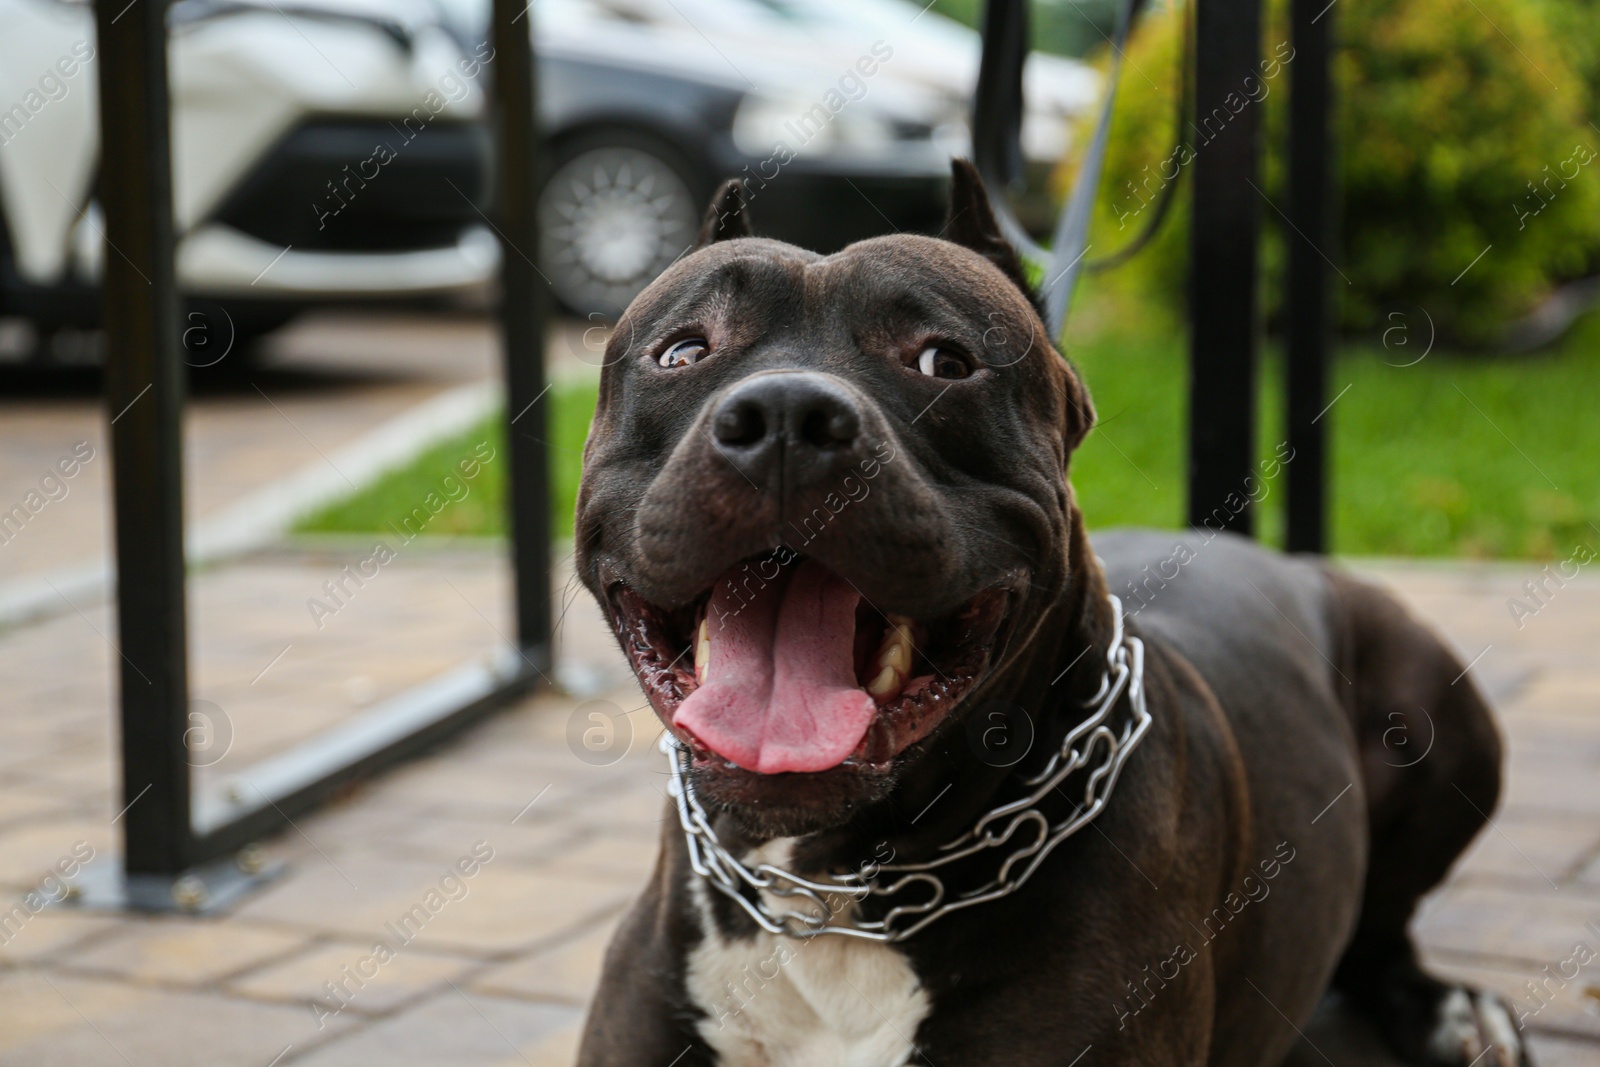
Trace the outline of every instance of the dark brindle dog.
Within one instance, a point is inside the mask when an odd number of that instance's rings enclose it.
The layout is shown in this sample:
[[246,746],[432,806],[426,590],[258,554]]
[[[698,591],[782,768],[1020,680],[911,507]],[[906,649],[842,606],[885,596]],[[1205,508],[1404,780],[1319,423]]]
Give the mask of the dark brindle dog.
[[[1411,1064],[1519,1066],[1527,1061],[1504,1005],[1423,972],[1406,926],[1421,896],[1438,883],[1497,802],[1500,745],[1487,708],[1450,650],[1385,594],[1312,560],[1282,558],[1229,535],[1108,534],[1089,541],[1066,479],[1069,457],[1094,422],[1088,394],[1050,341],[973,170],[957,163],[947,240],[905,235],[863,241],[829,257],[749,235],[738,185],[723,187],[697,248],[635,299],[610,341],[577,514],[579,573],[611,617],[642,686],[669,732],[673,790],[656,873],[613,941],[580,1055],[582,1065],[815,1067],[1277,1064],[1325,991],[1337,991]],[[1384,742],[1399,727],[1415,740],[1409,751]]]

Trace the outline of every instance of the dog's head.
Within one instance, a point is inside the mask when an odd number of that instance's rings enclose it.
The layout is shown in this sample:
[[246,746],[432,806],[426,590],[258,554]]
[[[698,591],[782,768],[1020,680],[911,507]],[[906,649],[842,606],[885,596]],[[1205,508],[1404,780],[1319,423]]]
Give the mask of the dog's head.
[[665,725],[691,749],[697,791],[757,834],[801,833],[837,825],[887,793],[1032,637],[1042,616],[1068,585],[1072,505],[1065,475],[1068,457],[1094,421],[1087,394],[1047,335],[1015,254],[1002,237],[976,171],[962,161],[954,165],[948,239],[903,235],[866,240],[827,257],[749,234],[739,185],[725,185],[709,212],[699,247],[670,268],[633,302],[611,335],[575,521],[579,573],[609,614],[645,693]]

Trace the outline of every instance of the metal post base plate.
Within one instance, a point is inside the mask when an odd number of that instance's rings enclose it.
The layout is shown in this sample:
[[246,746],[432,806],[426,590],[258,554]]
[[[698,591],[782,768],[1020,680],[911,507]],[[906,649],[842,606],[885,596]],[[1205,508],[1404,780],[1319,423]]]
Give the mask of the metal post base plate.
[[265,862],[256,849],[249,848],[236,855],[173,875],[125,874],[120,862],[92,865],[74,882],[66,896],[55,902],[55,906],[96,911],[132,911],[208,915],[223,912],[249,893],[280,877],[289,869],[283,862]]

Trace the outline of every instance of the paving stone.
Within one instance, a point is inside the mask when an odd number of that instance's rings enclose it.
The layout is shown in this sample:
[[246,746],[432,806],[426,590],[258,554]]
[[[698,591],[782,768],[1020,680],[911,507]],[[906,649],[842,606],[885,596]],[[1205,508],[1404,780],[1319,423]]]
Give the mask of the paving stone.
[[1557,1035],[1533,1032],[1530,1043],[1538,1067],[1593,1067],[1600,1059],[1600,1042],[1593,1042]]
[[526,1058],[528,1067],[570,1067],[576,1060],[581,1039],[583,1022],[581,1018],[575,1018],[528,1051]]
[[72,811],[72,803],[61,796],[38,789],[18,786],[0,787],[0,826],[7,826],[26,821],[35,821],[42,817],[62,817]]
[[329,1020],[325,1030],[317,1031],[315,1018],[305,1009],[263,1004],[195,993],[170,991],[30,970],[0,974],[0,1067],[107,1067],[114,1064],[157,1065],[164,1067],[265,1067],[289,1045],[304,1048],[340,1033],[349,1024],[340,1019]]
[[1505,788],[1505,804],[1524,810],[1546,812],[1581,812],[1600,822],[1600,767],[1574,760],[1537,764],[1519,758],[1508,761]]
[[662,772],[641,782],[633,783],[631,788],[610,790],[592,794],[573,804],[573,816],[592,826],[613,826],[648,827],[652,833],[657,832],[661,824],[676,825],[678,816],[664,792],[666,775]]
[[627,885],[642,886],[654,868],[659,848],[659,837],[652,833],[640,834],[602,834],[586,837],[581,845],[560,856],[560,868],[599,877],[620,880]]
[[[361,852],[333,860],[324,854],[302,855],[289,875],[245,902],[236,913],[242,919],[280,924],[305,930],[345,935],[362,942],[384,935],[384,924],[404,914],[452,870],[443,862],[393,859]],[[462,843],[460,857],[467,857],[472,843]],[[469,890],[475,887],[475,880],[468,882]]]
[[164,918],[133,923],[119,936],[85,945],[61,954],[57,964],[78,971],[104,972],[137,980],[206,987],[225,977],[245,971],[306,946],[309,937],[228,921],[209,919]]
[[570,854],[581,838],[576,828],[563,821],[539,822],[524,818],[513,824],[504,819],[475,819],[448,813],[411,818],[405,825],[379,839],[366,839],[339,845],[341,852],[371,851],[398,858],[426,859],[446,863],[454,862],[462,853],[463,842],[494,841],[496,861],[524,865],[541,865]]
[[1576,877],[1576,883],[1583,891],[1593,894],[1600,893],[1600,855],[1592,854],[1580,868]]
[[[278,838],[277,844],[325,863],[323,856],[336,858],[351,853],[367,853],[378,859],[454,863],[475,841],[493,841],[498,855],[532,854],[554,847],[574,832],[568,822],[536,819],[538,808],[548,800],[553,790],[522,818],[515,820],[517,808],[506,806],[487,810],[442,808],[433,798],[391,789],[385,784],[368,783],[357,787],[334,805],[295,819],[301,832]],[[533,798],[536,793],[523,797],[519,808]]]
[[[304,865],[296,876],[266,890],[239,910],[240,917],[343,935],[361,941],[384,938],[392,944],[413,939],[420,947],[492,956],[511,952],[577,929],[622,906],[631,893],[609,883],[551,875],[490,860],[472,878],[459,878],[445,864],[387,860],[362,853],[339,858],[337,870],[329,863]],[[470,844],[459,855],[469,857]]]
[[123,930],[129,925],[126,917],[111,914],[81,912],[69,908],[49,907],[21,922],[13,911],[8,922],[5,914],[0,915],[0,965],[13,965],[36,962],[55,957],[65,948],[90,938],[97,938]]
[[474,905],[441,912],[418,940],[439,947],[457,946],[485,953],[503,953],[571,932],[618,911],[636,895],[637,889],[563,874],[548,874],[503,866],[485,870],[473,888],[473,896],[461,903]]
[[1540,887],[1515,890],[1498,886],[1447,886],[1426,900],[1413,927],[1420,941],[1430,951],[1498,958],[1530,965],[1536,970],[1564,959],[1578,940],[1588,940],[1600,950],[1600,936],[1588,928],[1591,923],[1600,928],[1600,899],[1585,899],[1570,892],[1555,891],[1540,883]]
[[1508,740],[1512,743],[1514,757],[1535,760],[1548,758],[1556,762],[1571,761],[1585,761],[1600,765],[1600,730],[1596,730],[1592,722],[1555,721],[1530,713],[1507,725]]
[[1498,816],[1491,827],[1485,828],[1452,872],[1455,878],[1468,879],[1484,877],[1503,879],[1538,878],[1541,871],[1559,885],[1573,878],[1600,847],[1600,820],[1584,816],[1561,818],[1547,815],[1535,818],[1523,815],[1514,817]]
[[[31,822],[0,830],[0,883],[25,890],[37,886],[45,876],[60,869],[58,865],[90,857],[86,862],[106,862],[113,841],[114,829],[105,822],[76,818]],[[18,894],[8,894],[8,899]]]
[[[0,1063],[20,1048],[70,1032],[88,1029],[85,1022],[117,1015],[150,1001],[153,994],[125,984],[86,981],[29,969],[0,974]],[[103,1044],[97,1051],[103,1062],[109,1051]],[[61,1052],[58,1044],[51,1051],[52,1058]]]
[[362,1014],[387,1012],[406,1001],[444,985],[447,980],[460,980],[466,972],[481,965],[480,961],[466,957],[429,953],[413,947],[392,955],[375,952],[373,943],[333,942],[316,945],[286,960],[268,965],[226,984],[228,991],[261,999],[317,1004],[335,1015],[347,1009]]
[[318,847],[333,848],[379,844],[393,835],[401,833],[429,817],[425,809],[417,805],[400,802],[398,798],[386,798],[381,804],[373,801],[374,793],[369,783],[356,786],[333,803],[295,820],[308,836],[293,834],[279,840],[306,842],[307,838],[323,843]]
[[571,1007],[498,998],[451,988],[397,1017],[376,1023],[293,1061],[294,1067],[423,1067],[527,1067],[528,1054],[556,1036],[565,1027],[571,1027],[579,1012]]
[[474,987],[484,992],[561,1001],[582,1005],[587,1003],[598,984],[606,949],[620,920],[619,914],[576,938],[486,971],[473,982]]
[[[224,764],[206,768],[202,779],[216,778],[314,738],[379,701],[486,654],[501,642],[494,627],[451,591],[453,586],[487,603],[498,599],[491,592],[501,584],[504,561],[484,553],[479,559],[438,558],[419,549],[384,569],[345,610],[321,632],[310,625],[304,603],[336,569],[326,562],[300,563],[270,558],[249,560],[207,572],[194,585],[194,632],[205,635],[195,643],[194,696],[219,705],[231,726],[232,744]],[[213,655],[211,646],[220,643],[235,651],[241,642],[256,646],[254,657]],[[353,678],[369,678],[369,691],[361,701],[351,700],[349,684]],[[406,633],[405,648],[394,647],[393,633]]]
[[422,763],[401,769],[375,789],[380,801],[389,797],[404,798],[411,803],[425,803],[435,810],[491,819],[503,819],[507,824],[549,785],[551,791],[534,807],[539,808],[549,802],[554,807],[568,789],[566,780],[557,781],[554,773],[519,773],[510,769],[488,770],[480,769],[465,761],[440,761]]
[[1515,703],[1519,709],[1541,709],[1553,714],[1568,714],[1587,719],[1600,703],[1600,694],[1595,687],[1596,677],[1592,672],[1567,671],[1559,673],[1549,672],[1536,677]]
[[[122,1062],[45,982],[48,976],[138,1064],[268,1064],[291,1043],[282,1064],[569,1064],[608,936],[653,863],[659,832],[673,827],[655,718],[631,683],[603,694],[638,731],[619,760],[597,768],[568,747],[568,730],[583,701],[551,694],[525,701],[433,755],[361,787],[267,844],[292,870],[223,919],[154,921],[49,911],[28,920],[0,953],[0,1065]],[[1493,645],[1472,673],[1498,699],[1510,755],[1507,803],[1441,894],[1429,902],[1418,929],[1442,969],[1509,994],[1565,957],[1590,920],[1600,923],[1600,672],[1600,581],[1573,584],[1521,631],[1507,623],[1504,604],[1530,569],[1431,565],[1376,568],[1444,629],[1466,659]],[[223,705],[238,736],[226,759],[195,774],[205,784],[359,712],[377,698],[498,641],[473,608],[501,620],[505,563],[492,552],[425,549],[418,543],[321,631],[308,628],[303,602],[353,549],[347,544],[305,553],[288,549],[204,572],[196,581],[196,695]],[[110,679],[115,652],[75,613],[0,634],[0,737],[0,886],[19,894],[81,838],[107,862],[116,839]],[[1548,1067],[1600,1064],[1589,989],[1575,982],[1535,1018]],[[372,943],[420,904],[420,933],[320,1031],[308,1002],[369,954]],[[604,622],[578,591],[560,645],[605,679],[621,662]],[[454,890],[440,881],[479,839],[495,847],[494,859]],[[82,604],[86,618],[111,635],[106,605]],[[290,639],[294,649],[257,681],[257,676]],[[102,981],[85,967],[123,977]]]
[[98,751],[86,752],[76,747],[57,747],[47,752],[42,752],[27,762],[25,773],[28,780],[57,795],[71,797],[79,801],[89,800],[94,802],[92,810],[105,812],[102,827],[123,807],[121,799],[111,807],[112,785],[119,779],[109,754],[109,734],[105,743]]

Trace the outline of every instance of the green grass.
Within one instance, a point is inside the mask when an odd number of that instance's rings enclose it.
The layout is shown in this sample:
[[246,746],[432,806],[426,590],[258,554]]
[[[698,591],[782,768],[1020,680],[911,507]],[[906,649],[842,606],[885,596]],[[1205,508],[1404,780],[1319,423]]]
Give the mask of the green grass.
[[[318,533],[395,532],[418,507],[427,508],[426,497],[435,493],[435,502],[447,501],[436,514],[430,510],[425,532],[431,535],[502,535],[505,531],[506,426],[503,414],[491,417],[464,433],[435,444],[406,466],[389,472],[368,487],[297,523],[297,531]],[[597,387],[594,382],[567,382],[552,387],[549,393],[549,440],[554,482],[552,532],[557,538],[570,535],[584,443],[596,401]],[[493,450],[493,458],[482,464],[476,478],[465,479],[459,465],[463,460],[485,453],[475,451],[485,445]]]
[[[1339,554],[1564,559],[1578,542],[1600,541],[1600,354],[1600,315],[1591,315],[1553,352],[1519,357],[1462,357],[1436,351],[1411,367],[1391,366],[1414,359],[1424,337],[1404,349],[1357,345],[1343,347],[1330,376],[1328,397],[1347,389],[1330,411],[1333,548]],[[1092,390],[1101,422],[1073,460],[1072,479],[1093,528],[1130,524],[1177,528],[1183,519],[1186,370],[1182,332],[1169,318],[1110,300],[1080,315],[1069,350]],[[459,502],[446,505],[426,526],[430,534],[502,534],[505,462],[502,420],[494,419],[453,440],[437,445],[406,467],[301,524],[301,530],[358,532],[391,530],[485,441],[497,451]],[[551,391],[556,537],[570,534],[581,452],[596,394],[594,384],[567,384]],[[1261,383],[1259,437],[1263,459],[1282,441],[1281,368],[1270,354]],[[1276,543],[1282,528],[1283,475],[1278,476],[1258,509],[1263,538]]]
[[1495,359],[1432,357],[1412,367],[1387,366],[1382,357],[1404,362],[1379,348],[1350,351],[1338,363],[1330,392],[1351,385],[1337,407],[1332,455],[1335,548],[1343,553],[1563,559],[1579,544],[1600,541],[1600,423],[1600,316],[1591,316],[1557,353]]
[[[1329,376],[1328,399],[1344,391],[1328,413],[1333,550],[1339,554],[1564,559],[1579,542],[1600,542],[1600,537],[1600,362],[1600,315],[1591,315],[1553,352],[1522,356],[1468,357],[1435,351],[1413,366],[1399,366],[1420,354],[1425,335],[1403,349],[1379,345],[1344,345]],[[1182,522],[1187,373],[1182,334],[1161,328],[1103,330],[1069,347],[1095,398],[1100,424],[1073,460],[1072,480],[1092,528],[1128,524],[1174,527]],[[1265,459],[1283,439],[1281,360],[1269,352],[1259,399],[1259,453]],[[1273,480],[1258,512],[1260,532],[1269,543],[1281,541],[1284,475]]]

